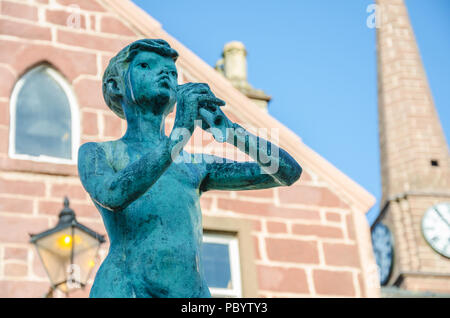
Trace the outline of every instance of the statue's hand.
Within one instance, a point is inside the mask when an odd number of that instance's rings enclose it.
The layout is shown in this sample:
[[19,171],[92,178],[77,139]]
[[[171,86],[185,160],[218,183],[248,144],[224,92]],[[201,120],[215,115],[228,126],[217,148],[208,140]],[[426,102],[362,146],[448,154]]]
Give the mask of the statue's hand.
[[199,83],[186,83],[188,84],[179,85],[177,93],[177,110],[174,128],[177,127],[187,128],[189,130],[194,130],[195,120],[199,119],[199,110],[203,107],[217,107],[225,104],[223,101],[215,97],[207,84]]
[[231,132],[227,128],[233,128],[233,122],[226,116],[218,105],[213,105],[209,104],[200,108],[199,111],[200,118],[202,121],[202,129],[207,130],[212,133],[216,141],[221,143],[227,141],[230,136],[227,135]]
[[191,115],[196,118],[194,120],[201,120],[201,129],[207,130],[212,133],[217,142],[225,142],[227,139],[227,128],[232,128],[233,124],[222,111],[220,107],[225,105],[225,102],[215,96],[207,84],[199,83],[189,83],[179,86],[179,94],[178,105],[187,110],[192,109]]

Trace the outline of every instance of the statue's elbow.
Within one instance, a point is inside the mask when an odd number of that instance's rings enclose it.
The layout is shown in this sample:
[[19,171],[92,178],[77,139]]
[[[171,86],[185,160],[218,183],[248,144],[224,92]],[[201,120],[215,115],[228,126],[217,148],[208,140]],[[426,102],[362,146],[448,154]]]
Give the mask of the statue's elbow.
[[121,204],[116,204],[112,203],[112,204],[105,205],[104,207],[108,210],[112,212],[119,212],[125,210],[127,208],[128,204],[125,203]]
[[302,171],[302,167],[296,162],[295,162],[292,167],[291,172],[290,170],[289,176],[286,181],[286,186],[290,186],[297,182],[300,178],[303,170]]
[[286,166],[279,170],[279,172],[277,173],[275,178],[280,185],[283,186],[290,186],[292,185],[299,180],[300,176],[301,176],[302,170],[301,166],[296,162],[294,161],[293,163]]
[[95,203],[96,203],[105,209],[111,212],[119,212],[125,210],[132,202],[132,200],[122,194],[124,193],[117,190],[113,191],[109,188],[108,190],[95,193],[93,196],[91,196]]
[[290,186],[298,181],[302,173],[302,168],[296,160],[286,152],[284,150],[281,154],[282,161],[281,159],[280,163],[278,176],[279,175],[278,181],[279,179],[281,186]]
[[93,201],[98,205],[103,208],[111,212],[118,212],[122,210],[127,207],[121,202],[117,202],[116,200],[112,200],[107,198],[100,199],[92,197]]

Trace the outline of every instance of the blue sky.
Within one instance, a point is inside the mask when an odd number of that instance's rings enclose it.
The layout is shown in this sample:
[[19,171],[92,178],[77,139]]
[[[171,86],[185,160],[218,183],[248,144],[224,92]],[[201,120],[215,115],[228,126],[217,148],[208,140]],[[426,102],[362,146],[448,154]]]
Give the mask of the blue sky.
[[[375,31],[366,26],[367,13],[366,8],[373,0],[285,0],[281,1],[257,0],[229,0],[225,1],[197,0],[166,0],[162,1],[132,0],[162,24],[164,29],[212,66],[220,56],[224,43],[237,39],[245,44],[248,52],[248,80],[254,87],[263,89],[273,97],[269,110],[272,115],[300,136],[305,143],[370,192],[379,200],[381,195],[377,115],[377,85]],[[450,136],[450,0],[406,0],[410,16],[422,56],[438,112],[448,141]],[[369,222],[373,220],[379,209],[379,201],[368,215]]]

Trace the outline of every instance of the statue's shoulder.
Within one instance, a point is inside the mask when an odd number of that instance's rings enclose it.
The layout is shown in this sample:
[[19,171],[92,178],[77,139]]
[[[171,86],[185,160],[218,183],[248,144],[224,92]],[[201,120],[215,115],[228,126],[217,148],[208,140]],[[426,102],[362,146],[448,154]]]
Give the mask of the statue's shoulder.
[[112,162],[113,158],[119,153],[122,153],[126,151],[126,144],[119,140],[112,140],[114,141],[98,142],[88,142],[82,145],[79,149],[78,155],[79,161],[88,159],[94,157],[106,157],[107,162]]
[[111,147],[106,144],[110,142],[88,142],[83,144],[82,144],[79,149],[78,154],[79,160],[85,158],[86,156],[90,156],[95,155],[100,151],[101,152],[106,152],[105,150]]
[[92,156],[98,151],[99,147],[99,143],[93,142],[88,142],[81,145],[78,151],[78,162],[82,162],[88,159]]
[[78,163],[79,167],[85,167],[94,165],[98,166],[102,164],[111,168],[115,171],[119,171],[127,166],[129,162],[129,157],[127,153],[127,145],[123,141],[119,140],[113,140],[115,141],[97,142],[89,142],[82,145],[79,150],[78,155]]

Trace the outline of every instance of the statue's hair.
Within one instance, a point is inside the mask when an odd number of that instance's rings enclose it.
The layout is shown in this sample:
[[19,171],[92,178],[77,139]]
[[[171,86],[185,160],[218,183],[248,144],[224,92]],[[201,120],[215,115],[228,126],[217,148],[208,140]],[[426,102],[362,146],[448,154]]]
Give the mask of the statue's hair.
[[178,53],[173,49],[170,46],[165,40],[159,39],[143,39],[133,42],[124,48],[115,56],[110,60],[109,64],[104,73],[102,84],[103,95],[106,103],[111,110],[121,118],[125,118],[120,100],[113,98],[109,93],[107,89],[108,83],[113,79],[123,90],[121,91],[125,92],[125,79],[129,64],[140,51],[147,51],[154,52],[162,56],[172,58],[175,62],[178,57]]

